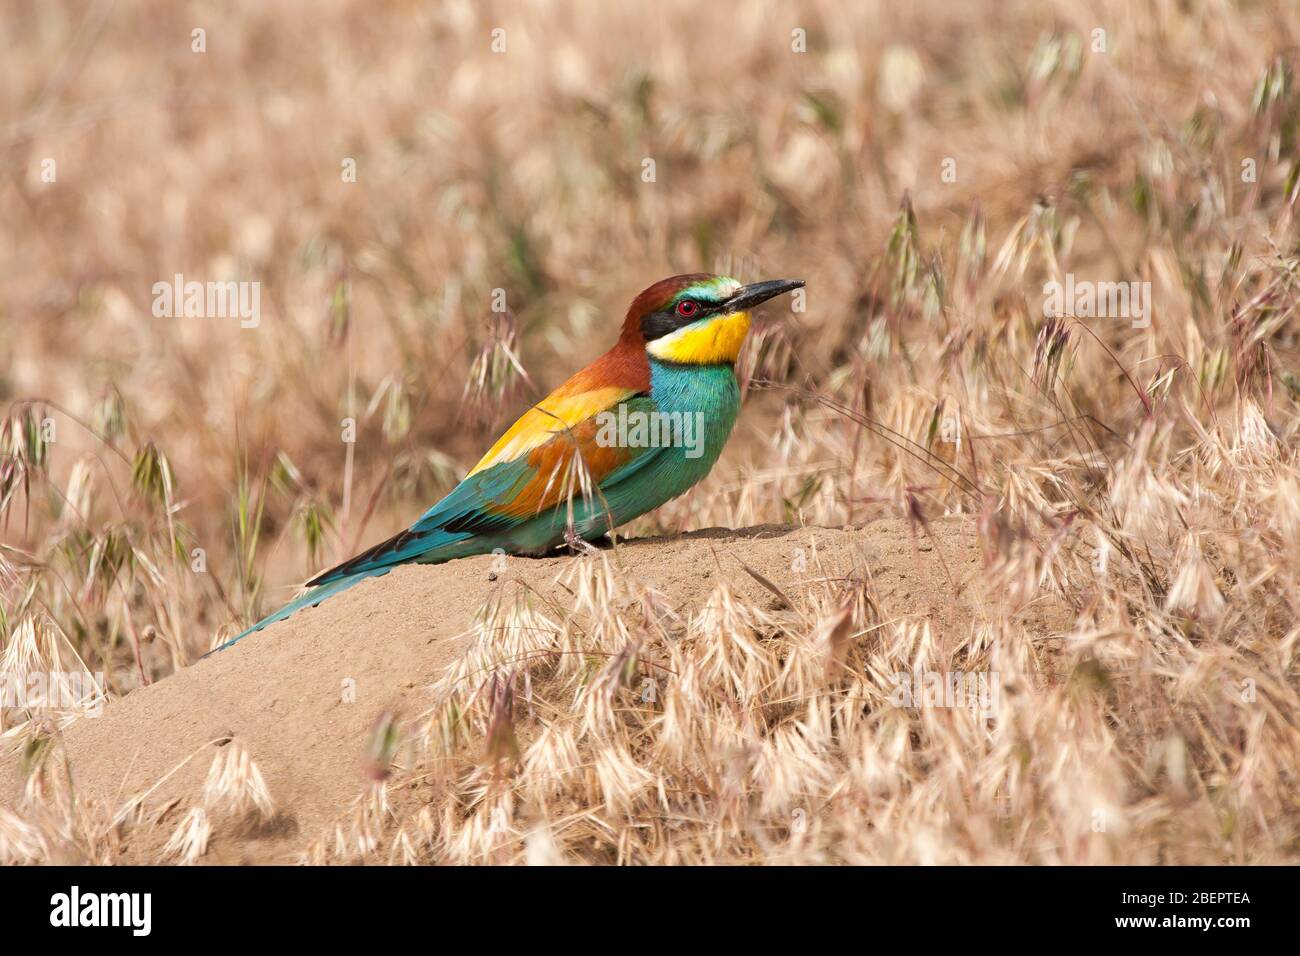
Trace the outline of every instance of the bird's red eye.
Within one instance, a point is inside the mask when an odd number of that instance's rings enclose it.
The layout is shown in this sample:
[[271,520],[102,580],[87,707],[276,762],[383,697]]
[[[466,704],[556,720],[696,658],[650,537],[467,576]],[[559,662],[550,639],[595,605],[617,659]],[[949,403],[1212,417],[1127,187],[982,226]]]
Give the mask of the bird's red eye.
[[677,303],[676,310],[677,314],[683,317],[690,317],[695,315],[699,310],[699,304],[693,300],[685,299]]

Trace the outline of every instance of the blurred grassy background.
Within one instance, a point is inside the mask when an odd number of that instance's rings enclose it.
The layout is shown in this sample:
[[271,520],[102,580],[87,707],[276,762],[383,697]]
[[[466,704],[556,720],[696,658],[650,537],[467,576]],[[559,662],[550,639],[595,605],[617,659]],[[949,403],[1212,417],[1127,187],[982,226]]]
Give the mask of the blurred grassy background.
[[[628,300],[657,277],[692,270],[808,279],[808,307],[757,336],[746,374],[816,389],[950,459],[963,455],[989,489],[1033,474],[1041,489],[1063,480],[1059,422],[1078,414],[1104,424],[1070,477],[1096,487],[1096,455],[1117,450],[1146,417],[1130,378],[1200,416],[1255,396],[1277,429],[1294,433],[1295,327],[1289,269],[1294,243],[1296,8],[1285,2],[658,3],[650,5],[450,3],[11,3],[2,24],[7,78],[0,91],[0,270],[0,397],[13,416],[4,531],[9,619],[37,608],[126,682],[182,663],[322,565],[397,529],[449,488],[515,413],[610,344]],[[736,438],[706,491],[670,505],[632,530],[775,521],[842,523],[887,509],[979,510],[957,485],[840,415],[786,392],[752,392]],[[1068,270],[1099,279],[1152,281],[1157,315],[1149,331],[1102,319],[1058,357],[1071,372],[1063,406],[1042,397],[1042,282]],[[255,330],[228,319],[155,319],[150,287],[178,272],[193,280],[259,280],[264,316]],[[956,416],[968,431],[1013,436],[981,448],[935,444],[940,421]],[[52,445],[21,441],[23,414],[58,426]],[[135,662],[130,636],[156,633],[163,643]],[[359,420],[353,459],[339,434],[345,416]],[[194,547],[206,551],[207,576],[187,572]],[[489,312],[496,288],[507,290],[508,317]],[[1257,182],[1241,181],[1244,157],[1258,161]],[[191,50],[193,29],[205,29],[206,53]],[[57,161],[57,181],[42,182],[43,160]]]
[[[570,620],[536,628],[536,609],[485,608],[474,651],[444,690],[455,738],[423,777],[439,787],[412,827],[435,860],[503,859],[488,816],[500,809],[554,822],[557,855],[626,861],[1295,862],[1300,830],[1294,756],[1299,750],[1300,491],[1296,199],[1300,12],[1290,0],[1112,0],[686,3],[8,2],[0,22],[5,75],[0,94],[0,677],[87,666],[114,696],[171,672],[283,599],[311,572],[397,530],[453,485],[513,415],[611,344],[630,298],[663,275],[696,270],[807,280],[806,312],[771,307],[739,366],[748,396],[736,436],[706,485],[626,529],[633,533],[770,522],[832,526],[901,514],[919,538],[934,515],[972,516],[990,604],[968,634],[941,634],[924,615],[892,620],[866,562],[780,619],[720,588],[673,639],[621,644],[622,583],[603,565]],[[1009,709],[987,725],[960,711],[887,707],[880,674],[957,670],[1005,677]],[[179,272],[192,281],[260,281],[262,320],[155,318],[151,287]],[[1153,319],[1044,317],[1044,282],[1150,282]],[[26,782],[31,827],[0,817],[0,859],[43,859],[71,833],[48,762]],[[661,709],[590,663],[670,662]],[[46,715],[5,710],[0,727],[35,754],[49,753]],[[526,768],[499,787],[490,741],[512,738],[519,720]],[[113,816],[78,844],[78,859],[114,859]],[[1069,629],[1046,636],[1031,617],[1038,606],[1065,609]],[[512,711],[520,667],[545,708]],[[792,833],[788,804],[814,808],[807,836]]]

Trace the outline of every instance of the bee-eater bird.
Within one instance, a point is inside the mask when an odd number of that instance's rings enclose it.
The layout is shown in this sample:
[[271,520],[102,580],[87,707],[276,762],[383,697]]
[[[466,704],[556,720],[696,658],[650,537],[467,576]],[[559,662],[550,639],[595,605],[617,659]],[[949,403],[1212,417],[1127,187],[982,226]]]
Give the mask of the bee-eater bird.
[[661,280],[637,295],[628,310],[616,345],[526,411],[454,489],[405,530],[307,582],[305,593],[217,649],[403,563],[432,563],[499,550],[511,554],[540,554],[566,541],[574,547],[598,537],[684,493],[709,473],[738,418],[740,398],[734,367],[750,325],[752,307],[805,285],[800,280],[775,280],[746,285],[726,276],[687,273]]

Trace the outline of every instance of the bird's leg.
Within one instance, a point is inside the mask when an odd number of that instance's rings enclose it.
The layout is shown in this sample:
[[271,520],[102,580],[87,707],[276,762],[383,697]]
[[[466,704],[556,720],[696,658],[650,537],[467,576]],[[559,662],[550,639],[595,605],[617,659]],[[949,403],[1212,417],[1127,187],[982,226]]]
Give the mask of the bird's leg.
[[600,550],[579,536],[572,524],[567,524],[564,533],[564,538],[565,542],[574,553],[583,554],[596,554]]

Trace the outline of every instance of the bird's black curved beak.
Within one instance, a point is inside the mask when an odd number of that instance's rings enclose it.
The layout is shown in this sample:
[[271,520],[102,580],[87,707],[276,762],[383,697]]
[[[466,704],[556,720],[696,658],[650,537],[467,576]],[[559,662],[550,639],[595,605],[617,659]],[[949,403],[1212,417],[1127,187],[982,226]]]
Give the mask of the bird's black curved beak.
[[806,283],[802,280],[768,280],[744,286],[735,293],[726,303],[727,312],[737,312],[746,310],[776,296],[804,287]]

